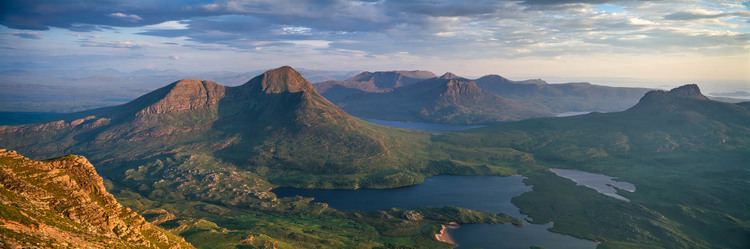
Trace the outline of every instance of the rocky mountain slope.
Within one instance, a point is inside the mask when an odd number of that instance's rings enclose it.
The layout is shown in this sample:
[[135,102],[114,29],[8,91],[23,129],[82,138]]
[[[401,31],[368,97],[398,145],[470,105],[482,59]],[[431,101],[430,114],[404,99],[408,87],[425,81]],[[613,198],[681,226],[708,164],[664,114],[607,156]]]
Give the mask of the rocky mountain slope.
[[107,192],[102,179],[96,172],[93,165],[84,157],[72,155],[41,161],[32,160],[10,150],[0,149],[0,247],[5,248],[192,248],[192,246],[179,237],[146,222],[143,217],[131,210],[120,205],[112,195]]
[[440,77],[424,80],[408,86],[401,87],[387,93],[368,93],[355,95],[340,101],[339,104],[350,113],[359,116],[371,118],[443,123],[470,124],[517,120],[534,117],[547,116],[552,114],[540,106],[530,103],[502,98],[483,90],[474,81],[456,76],[449,72]]
[[[427,135],[371,125],[349,115],[320,95],[300,74],[290,67],[281,67],[264,73],[237,87],[226,87],[210,81],[192,80],[181,80],[142,96],[126,104],[66,115],[60,120],[39,124],[12,126],[0,126],[0,145],[16,149],[35,157],[48,157],[65,153],[83,154],[99,165],[102,175],[158,198],[192,198],[229,203],[254,203],[263,198],[270,185],[266,179],[276,183],[296,186],[349,187],[411,184],[422,179],[417,175],[397,170],[407,165],[415,170],[425,166],[424,154],[409,153],[415,150],[425,150]],[[164,181],[171,184],[155,184],[156,181]],[[206,189],[207,182],[217,183]]]

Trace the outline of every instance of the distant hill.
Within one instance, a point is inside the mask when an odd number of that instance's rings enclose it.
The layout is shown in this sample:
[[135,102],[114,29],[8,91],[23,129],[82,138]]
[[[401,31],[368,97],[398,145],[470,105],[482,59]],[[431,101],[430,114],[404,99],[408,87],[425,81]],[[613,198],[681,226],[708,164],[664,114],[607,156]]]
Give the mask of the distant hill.
[[483,90],[474,81],[456,76],[449,72],[442,76],[421,81],[410,85],[397,88],[390,92],[382,93],[362,93],[340,100],[339,104],[346,110],[354,115],[364,117],[391,120],[400,120],[460,124],[471,124],[515,120],[552,115],[542,107],[531,103],[502,98]]
[[334,101],[362,92],[389,92],[396,88],[410,85],[422,80],[436,77],[434,73],[427,71],[414,70],[416,71],[391,71],[363,72],[358,74],[347,80],[330,80],[314,84],[315,88],[322,94],[333,101]]
[[645,88],[636,88],[614,87],[595,85],[588,83],[575,83],[549,84],[541,80],[512,81],[497,75],[487,75],[476,80],[477,84],[484,90],[509,99],[530,101],[544,106],[555,113],[584,111],[610,112],[624,110],[636,104],[640,97],[650,90]]
[[[559,113],[574,112],[608,112],[624,110],[636,104],[639,98],[649,90],[644,88],[611,87],[581,83],[550,84],[540,79],[534,79],[518,81],[511,80],[498,75],[487,75],[475,80],[458,77],[463,81],[472,82],[466,85],[477,86],[482,94],[470,96],[474,93],[455,95],[460,97],[449,101],[439,96],[441,91],[433,89],[432,96],[427,96],[428,88],[435,85],[435,76],[431,73],[423,71],[393,71],[389,72],[365,72],[345,81],[328,81],[314,85],[324,96],[354,115],[370,118],[448,123],[476,123],[518,120],[536,117],[553,116]],[[421,91],[415,88],[426,88]]]
[[15,152],[0,148],[0,216],[0,246],[7,248],[193,248],[185,240],[146,222],[144,218],[137,213],[120,205],[114,197],[105,190],[103,181],[94,168],[84,157],[72,155],[41,161],[34,161]]
[[710,94],[715,96],[732,97],[737,97],[746,98],[750,97],[750,92],[739,90],[741,91],[725,92],[718,92],[710,93]]

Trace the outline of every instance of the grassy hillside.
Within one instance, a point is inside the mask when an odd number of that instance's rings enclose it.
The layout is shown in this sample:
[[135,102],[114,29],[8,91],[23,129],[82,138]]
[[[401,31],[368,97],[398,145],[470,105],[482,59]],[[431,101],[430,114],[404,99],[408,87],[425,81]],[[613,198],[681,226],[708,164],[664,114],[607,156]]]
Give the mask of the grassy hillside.
[[[436,137],[434,141],[459,147],[480,150],[508,148],[533,155],[534,166],[517,169],[527,178],[526,183],[534,185],[534,190],[514,199],[514,203],[538,223],[555,222],[553,230],[603,242],[602,248],[744,248],[750,244],[750,198],[744,193],[750,190],[750,169],[747,164],[750,159],[750,111],[738,105],[712,101],[702,96],[695,86],[687,86],[667,92],[655,91],[648,94],[634,107],[624,112],[603,114],[597,113],[575,117],[531,120],[497,125],[458,134],[448,134]],[[577,169],[614,176],[637,185],[635,193],[619,192],[632,202],[624,202],[609,198],[548,172],[548,167]]]

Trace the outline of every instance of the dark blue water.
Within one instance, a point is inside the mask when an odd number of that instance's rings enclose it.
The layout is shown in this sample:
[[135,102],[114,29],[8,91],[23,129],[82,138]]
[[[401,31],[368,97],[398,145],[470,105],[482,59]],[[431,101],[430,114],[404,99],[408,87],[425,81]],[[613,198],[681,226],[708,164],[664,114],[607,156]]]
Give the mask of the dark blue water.
[[[451,206],[468,208],[493,213],[504,213],[519,218],[525,218],[511,202],[512,198],[532,189],[523,183],[520,176],[501,177],[493,176],[436,176],[426,179],[423,184],[409,187],[390,189],[332,190],[311,189],[279,188],[272,191],[280,197],[304,196],[313,197],[316,201],[328,203],[331,207],[342,210],[352,210],[369,211],[392,208],[401,208],[405,209],[423,207],[436,207]],[[596,243],[564,235],[553,233],[547,230],[551,225],[524,224],[521,228],[508,224],[467,224],[449,232],[457,243],[460,248],[494,248],[503,249],[528,248],[532,246],[542,246],[546,248],[579,248],[583,249],[596,247]]]
[[595,248],[596,244],[590,241],[578,239],[565,235],[549,232],[548,229],[552,227],[552,223],[544,225],[529,225],[527,224],[520,228],[509,225],[481,224],[466,224],[455,230],[449,230],[449,232],[456,242],[459,248],[465,248],[469,249],[480,248],[492,249],[496,248],[509,249],[527,249],[533,246],[539,246],[546,249],[578,249]]
[[[532,189],[523,183],[520,176],[499,177],[489,176],[436,176],[428,178],[421,184],[415,186],[392,189],[331,190],[312,189],[278,188],[272,191],[280,197],[303,196],[314,197],[315,201],[328,203],[332,207],[342,210],[351,210],[372,211],[393,208],[401,208],[406,209],[424,207],[437,207],[452,206],[468,208],[493,213],[504,213],[516,217],[522,217],[517,208],[509,201],[512,198]],[[487,201],[488,197],[497,201]]]
[[367,121],[376,124],[380,125],[420,131],[435,132],[458,131],[471,129],[483,127],[483,125],[454,125],[444,124],[428,123],[418,122],[396,121],[387,120],[371,119],[364,119]]

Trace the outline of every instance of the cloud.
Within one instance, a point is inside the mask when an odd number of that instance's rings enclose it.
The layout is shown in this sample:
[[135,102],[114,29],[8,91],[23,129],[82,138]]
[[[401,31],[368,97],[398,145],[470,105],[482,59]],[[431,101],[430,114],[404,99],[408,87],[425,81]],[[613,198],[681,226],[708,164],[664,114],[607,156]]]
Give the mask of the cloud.
[[42,39],[42,35],[37,33],[19,32],[15,32],[17,33],[13,33],[12,35],[20,38],[37,40]]
[[605,3],[616,2],[616,0],[526,0],[522,1],[523,4],[532,5],[555,5],[576,4],[600,4]]
[[80,41],[80,47],[93,47],[114,48],[118,48],[137,49],[143,47],[139,43],[132,41],[98,41],[94,39],[84,39]]
[[188,23],[184,21],[179,21],[173,20],[171,21],[167,21],[156,24],[143,26],[143,29],[150,30],[184,30],[189,28]]
[[170,60],[174,60],[174,61],[182,59],[180,58],[182,57],[175,55],[171,55],[167,58]]
[[[410,58],[425,58],[440,57],[466,59],[538,57],[551,58],[563,55],[624,54],[649,54],[682,51],[714,55],[747,52],[748,45],[741,43],[750,25],[742,17],[747,16],[747,7],[733,0],[718,0],[710,4],[701,1],[575,0],[460,1],[456,0],[375,1],[315,0],[222,0],[156,1],[119,2],[81,1],[74,5],[67,1],[11,1],[0,9],[0,24],[12,29],[46,30],[51,27],[103,35],[96,39],[78,41],[74,44],[86,47],[134,48],[161,48],[188,53],[219,52],[286,55],[298,52],[302,53],[336,55],[348,52],[374,57],[408,52]],[[170,57],[174,51],[157,51],[159,60]],[[184,57],[194,59],[201,56]]]
[[142,20],[144,19],[139,16],[134,14],[127,14],[119,12],[114,12],[116,13],[112,13],[108,16],[120,19],[125,21],[132,22],[137,22]]
[[684,11],[672,13],[664,17],[665,19],[672,20],[688,20],[709,19],[729,17],[750,17],[750,12],[746,11],[740,12],[724,12],[716,11],[701,9],[693,9],[695,10]]
[[276,30],[275,32],[282,35],[310,35],[312,30],[311,28],[302,26],[282,26],[282,27]]

